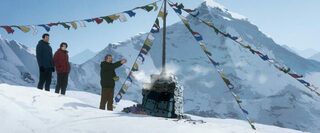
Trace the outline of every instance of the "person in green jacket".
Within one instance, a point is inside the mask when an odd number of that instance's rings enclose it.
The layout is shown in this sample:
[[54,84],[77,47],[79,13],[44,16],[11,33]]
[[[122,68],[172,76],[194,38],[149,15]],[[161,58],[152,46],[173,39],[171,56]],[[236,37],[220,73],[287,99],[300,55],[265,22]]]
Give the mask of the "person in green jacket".
[[105,110],[105,107],[107,103],[107,110],[113,111],[113,99],[114,93],[115,81],[119,80],[119,77],[116,75],[115,70],[117,68],[121,66],[127,62],[125,59],[123,59],[115,63],[113,63],[112,55],[109,54],[105,56],[105,61],[101,62],[101,66],[100,64],[101,69],[100,73],[101,79],[100,84],[101,82],[101,88],[102,86],[100,105],[100,109]]

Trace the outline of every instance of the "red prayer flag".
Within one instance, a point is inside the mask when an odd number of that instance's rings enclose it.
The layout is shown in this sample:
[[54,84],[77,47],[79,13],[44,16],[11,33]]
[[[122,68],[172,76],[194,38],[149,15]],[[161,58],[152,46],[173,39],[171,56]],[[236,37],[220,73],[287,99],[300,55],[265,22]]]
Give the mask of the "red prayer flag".
[[3,28],[7,31],[8,34],[13,34],[14,33],[14,29],[13,29],[9,26],[0,26]]
[[99,18],[96,18],[94,19],[97,24],[99,24],[103,22],[103,19]]

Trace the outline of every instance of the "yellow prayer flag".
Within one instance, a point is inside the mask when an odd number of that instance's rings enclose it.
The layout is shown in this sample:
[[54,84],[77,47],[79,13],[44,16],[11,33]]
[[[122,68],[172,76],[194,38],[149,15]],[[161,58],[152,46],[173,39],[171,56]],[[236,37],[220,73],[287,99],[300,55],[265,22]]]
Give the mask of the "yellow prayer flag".
[[162,11],[160,11],[158,16],[162,18],[163,20],[165,16],[165,13]]
[[119,19],[120,16],[115,14],[113,15],[108,16],[110,19],[115,20]]
[[20,30],[26,33],[30,31],[30,28],[26,26],[18,26]]
[[71,24],[72,28],[77,29],[77,25],[76,22],[72,21],[74,22],[71,22]]

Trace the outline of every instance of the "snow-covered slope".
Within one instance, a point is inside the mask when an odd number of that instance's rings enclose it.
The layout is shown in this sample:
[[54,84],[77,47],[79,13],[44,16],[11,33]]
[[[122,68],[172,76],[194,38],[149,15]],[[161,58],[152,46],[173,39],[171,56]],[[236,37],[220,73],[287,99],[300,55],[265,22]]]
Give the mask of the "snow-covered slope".
[[320,62],[320,53],[318,53],[314,55],[309,58],[310,59],[315,60]]
[[74,63],[75,64],[80,64],[84,63],[88,60],[92,58],[96,55],[96,53],[88,49],[87,49],[83,51],[78,54],[74,55],[75,56],[70,57],[70,62]]
[[34,85],[37,80],[38,74],[37,62],[36,62],[34,50],[30,49],[23,45],[15,41],[9,41],[1,38],[1,35],[0,37],[0,83],[6,83],[24,85]]
[[[158,118],[146,116],[129,114],[122,113],[118,111],[113,112],[99,110],[96,106],[93,106],[77,99],[46,92],[31,88],[26,87],[12,86],[5,84],[0,84],[0,115],[1,121],[0,128],[0,132],[5,133],[89,133],[103,133],[107,132],[114,133],[164,133],[218,133],[254,133],[300,133],[299,131],[257,124],[257,131],[253,131],[247,124],[245,121],[226,119],[214,119],[195,117],[193,118],[203,120],[207,123],[199,123],[195,124],[184,121],[175,121],[171,119]],[[88,99],[99,97],[88,93],[68,92],[77,97]],[[130,106],[128,104],[121,106]],[[118,106],[118,110],[122,108]]]
[[[225,71],[232,80],[236,87],[237,94],[243,99],[244,106],[249,110],[251,119],[261,123],[307,131],[315,132],[320,130],[320,98],[311,92],[295,80],[279,71],[269,64],[233,43],[232,41],[215,34],[213,31],[190,17],[192,26],[196,31],[201,33],[208,45],[209,50],[213,53],[216,60],[222,63]],[[170,71],[176,74],[183,84],[185,89],[184,94],[185,111],[194,114],[204,116],[224,118],[232,118],[243,119],[235,102],[228,92],[226,87],[201,50],[197,43],[186,29],[181,22],[168,26],[167,46],[168,66]],[[284,64],[290,67],[297,72],[306,75],[308,80],[318,86],[320,86],[319,74],[320,74],[320,63],[315,61],[305,59],[291,52],[277,44],[270,38],[261,32],[258,28],[243,17],[229,11],[220,5],[213,3],[209,5],[204,3],[198,8],[201,14],[200,17],[205,20],[213,21],[219,28],[232,34],[241,36],[247,42],[252,44],[253,48],[260,50]],[[100,62],[106,54],[111,54],[115,56],[115,60],[122,58],[128,59],[128,63],[117,71],[122,81],[126,76],[126,70],[131,66],[141,47],[147,34],[140,34],[125,41],[115,44],[111,44],[92,59],[79,66],[79,69],[71,75],[75,82],[76,88],[96,93],[100,93],[99,76],[99,66]],[[136,76],[140,82],[134,82],[139,84],[135,84],[123,98],[141,102],[141,83],[149,81],[148,75],[158,71],[161,64],[161,35],[156,35],[155,43],[142,69],[143,72]],[[120,88],[121,82],[117,82],[116,89]]]
[[[302,54],[298,53],[298,49],[297,51],[295,48],[285,45],[281,45],[282,47],[293,53],[297,53],[296,54],[301,56],[304,57]],[[307,58],[306,56],[305,58]]]

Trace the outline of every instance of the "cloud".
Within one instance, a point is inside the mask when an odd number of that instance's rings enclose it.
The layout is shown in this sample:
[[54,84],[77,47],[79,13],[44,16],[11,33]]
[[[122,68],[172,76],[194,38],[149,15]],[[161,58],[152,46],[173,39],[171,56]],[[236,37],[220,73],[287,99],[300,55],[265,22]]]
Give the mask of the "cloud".
[[210,88],[214,87],[215,86],[215,82],[213,81],[202,81],[201,84],[203,84],[205,87]]
[[209,68],[198,65],[194,66],[190,69],[196,74],[199,75],[207,75],[211,70]]
[[213,0],[204,0],[208,6],[215,7],[217,7],[221,9],[225,10],[225,7],[222,5],[218,3]]

